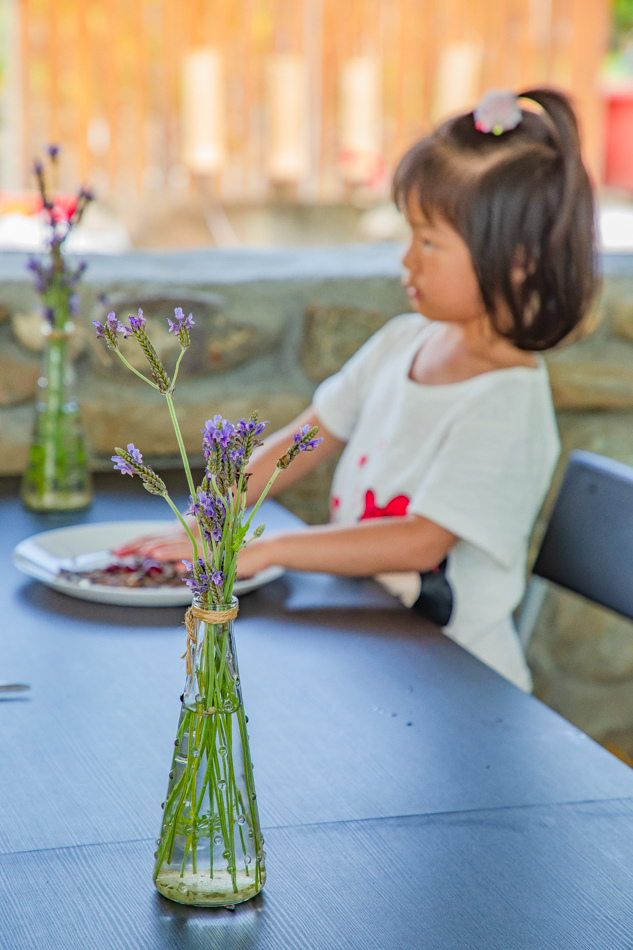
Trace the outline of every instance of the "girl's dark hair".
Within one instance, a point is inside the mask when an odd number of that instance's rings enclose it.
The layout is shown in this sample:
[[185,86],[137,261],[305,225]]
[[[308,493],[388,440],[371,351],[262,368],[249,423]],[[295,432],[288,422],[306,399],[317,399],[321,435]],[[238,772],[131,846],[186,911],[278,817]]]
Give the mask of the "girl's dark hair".
[[[442,217],[461,235],[469,249],[484,304],[496,331],[524,350],[544,350],[558,343],[578,325],[588,309],[596,287],[593,191],[581,157],[578,128],[574,112],[567,97],[551,89],[535,89],[518,94],[540,107],[539,111],[524,109],[519,126],[497,136],[476,130],[472,112],[446,121],[432,134],[414,145],[402,158],[395,172],[393,191],[395,201],[402,210],[410,196],[415,195],[426,218]],[[500,321],[498,302],[506,303],[512,317],[512,327]],[[519,267],[526,273],[521,283],[510,276]]]

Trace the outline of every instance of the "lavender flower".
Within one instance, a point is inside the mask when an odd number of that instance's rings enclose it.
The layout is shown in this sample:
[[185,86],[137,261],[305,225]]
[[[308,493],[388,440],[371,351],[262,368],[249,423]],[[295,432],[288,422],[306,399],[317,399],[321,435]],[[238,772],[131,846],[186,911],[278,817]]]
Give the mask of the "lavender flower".
[[136,317],[132,315],[129,318],[130,326],[132,330],[144,331],[146,326],[146,319],[141,308],[138,309],[138,314]]
[[311,427],[305,424],[293,437],[293,443],[284,455],[277,461],[277,470],[286,470],[298,453],[302,452],[308,452],[312,451],[323,441],[323,437],[315,438],[318,431],[318,427]]
[[41,311],[43,319],[51,326],[53,325],[55,317],[55,312],[53,308],[49,307],[42,307]]
[[[86,265],[81,263],[74,271],[68,264],[62,253],[62,248],[73,226],[78,225],[86,208],[93,197],[85,188],[81,189],[76,200],[68,202],[53,198],[48,189],[44,163],[36,158],[32,167],[36,178],[44,218],[48,226],[48,258],[46,262],[35,259],[29,260],[27,266],[34,276],[35,289],[42,296],[47,320],[49,311],[53,311],[52,325],[61,331],[68,321],[77,315],[76,302],[72,294],[72,287],[80,280]],[[60,149],[58,145],[52,144],[46,148],[46,157],[51,164],[57,164]]]
[[162,394],[171,393],[172,383],[163,366],[154,347],[151,342],[145,330],[146,324],[146,319],[143,315],[143,311],[139,308],[137,316],[130,316],[130,329],[127,331],[132,334],[138,342],[146,357],[150,366],[153,379],[156,386]]
[[138,469],[144,464],[140,450],[136,449],[133,443],[127,444],[127,453],[120,449],[116,450],[122,454],[110,457],[116,463],[114,469],[131,476],[138,473]]
[[254,435],[252,436],[257,437],[263,433],[268,421],[261,423],[257,422],[257,417],[255,413],[249,420],[241,419],[236,423],[236,428],[239,434],[243,436]]
[[229,420],[223,419],[221,415],[216,415],[213,419],[205,421],[205,427],[202,431],[203,435],[203,446],[207,445],[211,448],[217,445],[224,449],[228,448],[235,433],[235,428]]
[[150,493],[167,497],[167,489],[163,480],[148,466],[144,463],[140,451],[136,449],[133,443],[129,443],[126,450],[116,446],[117,455],[111,457],[115,464],[114,468],[124,474],[134,475],[138,474],[142,480],[144,488]]
[[195,564],[185,559],[182,562],[190,573],[192,577],[185,579],[185,584],[189,587],[193,594],[199,597],[203,597],[209,589],[209,578],[205,569],[205,563],[202,558],[198,558]]
[[130,335],[131,331],[122,324],[117,318],[115,313],[112,310],[107,316],[105,325],[96,320],[92,322],[96,329],[96,337],[105,339],[108,348],[117,351],[119,346],[119,334],[123,334],[124,338]]
[[80,297],[78,293],[74,293],[70,295],[68,301],[69,311],[71,316],[74,317],[78,316],[80,307]]
[[182,562],[192,576],[184,581],[187,585],[196,596],[203,597],[209,590],[212,586],[216,588],[215,592],[217,597],[224,582],[224,574],[218,569],[214,569],[209,567],[202,558],[198,558],[195,564],[183,558]]
[[188,348],[191,342],[189,331],[194,325],[192,313],[185,317],[182,308],[178,307],[173,311],[177,322],[173,322],[168,317],[169,332],[175,332],[182,349]]
[[216,518],[216,508],[213,497],[207,491],[198,491],[195,501],[190,495],[190,503],[187,514],[198,514],[204,517],[211,519]]

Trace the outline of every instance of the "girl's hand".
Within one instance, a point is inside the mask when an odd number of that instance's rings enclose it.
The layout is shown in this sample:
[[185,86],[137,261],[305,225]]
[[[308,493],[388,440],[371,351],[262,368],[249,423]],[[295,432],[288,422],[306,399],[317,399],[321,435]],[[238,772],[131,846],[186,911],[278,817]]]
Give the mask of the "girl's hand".
[[271,538],[256,539],[247,544],[238,554],[237,579],[243,579],[249,578],[271,566],[274,562],[271,558]]
[[121,557],[136,555],[153,558],[160,561],[178,562],[185,558],[192,560],[192,547],[190,539],[182,527],[177,525],[173,531],[158,535],[142,536],[131,540],[113,551],[116,556]]

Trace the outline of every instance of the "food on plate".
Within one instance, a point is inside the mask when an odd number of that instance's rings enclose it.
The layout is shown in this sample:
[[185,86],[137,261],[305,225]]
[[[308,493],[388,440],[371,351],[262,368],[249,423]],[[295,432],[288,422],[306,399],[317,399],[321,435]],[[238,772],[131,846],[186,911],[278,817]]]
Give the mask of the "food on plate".
[[102,568],[83,571],[62,570],[60,574],[64,579],[82,586],[93,585],[100,585],[114,587],[139,588],[180,587],[183,583],[183,574],[175,565],[149,558],[135,557],[129,557]]

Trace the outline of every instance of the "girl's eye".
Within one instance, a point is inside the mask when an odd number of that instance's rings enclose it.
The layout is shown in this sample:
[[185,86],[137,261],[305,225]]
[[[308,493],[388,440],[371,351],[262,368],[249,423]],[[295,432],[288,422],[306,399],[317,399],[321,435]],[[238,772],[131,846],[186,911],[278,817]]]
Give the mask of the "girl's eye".
[[422,243],[425,248],[430,248],[435,247],[433,243],[430,239],[426,238],[422,238]]

